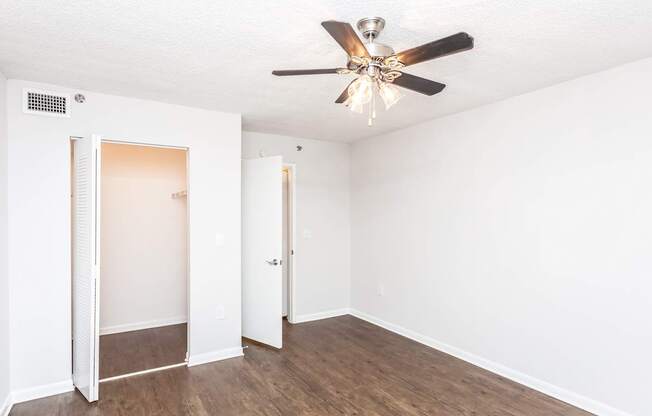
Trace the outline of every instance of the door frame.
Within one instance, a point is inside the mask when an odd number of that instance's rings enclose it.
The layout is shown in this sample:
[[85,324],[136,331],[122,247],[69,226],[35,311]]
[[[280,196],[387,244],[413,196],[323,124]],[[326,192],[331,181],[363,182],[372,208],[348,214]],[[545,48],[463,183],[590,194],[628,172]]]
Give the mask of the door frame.
[[[100,383],[116,379],[124,378],[151,372],[182,366],[188,366],[188,358],[191,347],[191,316],[190,312],[191,298],[191,286],[190,257],[191,249],[190,238],[191,234],[190,221],[190,207],[191,203],[190,180],[191,171],[190,166],[190,157],[191,147],[183,145],[170,145],[158,143],[142,142],[125,139],[106,138],[102,135],[98,135],[100,138],[100,145],[106,143],[124,145],[129,145],[160,148],[183,150],[186,155],[186,163],[185,167],[186,175],[186,236],[187,254],[186,278],[187,298],[187,328],[186,339],[187,349],[184,363],[175,364],[168,366],[98,380]],[[70,154],[70,176],[72,185],[73,165],[73,141],[85,137],[83,136],[69,136]],[[72,231],[72,187],[69,210],[71,222],[70,226]],[[99,325],[99,313],[96,319],[96,330],[98,334],[100,330]],[[101,218],[98,227],[101,227]],[[101,307],[99,299],[97,304]],[[71,321],[74,318],[71,313]],[[72,280],[72,269],[70,274]],[[101,193],[101,184],[99,191]]]
[[292,324],[296,323],[296,262],[295,260],[297,252],[296,225],[296,164],[292,163],[283,163],[283,168],[287,169],[288,175],[288,221],[288,250],[290,250],[288,257],[288,297],[288,311],[287,320]]

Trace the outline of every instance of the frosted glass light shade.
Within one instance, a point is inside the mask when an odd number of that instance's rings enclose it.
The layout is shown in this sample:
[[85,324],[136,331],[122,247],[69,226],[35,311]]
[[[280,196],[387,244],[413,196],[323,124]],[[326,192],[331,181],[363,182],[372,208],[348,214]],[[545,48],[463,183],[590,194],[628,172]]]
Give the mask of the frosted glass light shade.
[[381,82],[379,86],[379,93],[385,105],[386,111],[390,108],[400,100],[403,96],[399,88],[392,84],[391,83]]
[[351,102],[359,103],[363,105],[369,103],[372,97],[373,91],[373,85],[374,83],[371,77],[365,74],[358,77],[349,87],[347,91]]

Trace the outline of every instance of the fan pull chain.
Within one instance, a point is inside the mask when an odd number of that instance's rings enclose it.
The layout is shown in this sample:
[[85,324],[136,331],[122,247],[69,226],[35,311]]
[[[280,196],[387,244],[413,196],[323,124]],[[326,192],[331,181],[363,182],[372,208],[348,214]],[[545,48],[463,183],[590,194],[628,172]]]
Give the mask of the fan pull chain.
[[372,97],[371,102],[369,106],[369,110],[368,127],[371,127],[373,124],[373,118],[374,120],[376,116],[375,103],[375,91],[372,86]]

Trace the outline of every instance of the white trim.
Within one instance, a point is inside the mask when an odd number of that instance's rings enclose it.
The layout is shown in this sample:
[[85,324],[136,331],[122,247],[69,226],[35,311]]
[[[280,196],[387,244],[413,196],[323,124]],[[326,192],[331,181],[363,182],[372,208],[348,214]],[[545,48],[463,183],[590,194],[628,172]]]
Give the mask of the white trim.
[[286,289],[288,290],[287,299],[288,303],[287,312],[287,318],[290,323],[296,323],[296,269],[296,261],[295,261],[297,249],[296,227],[296,164],[292,163],[284,163],[283,167],[287,169],[288,173],[288,212],[290,216],[288,223],[289,228],[288,233],[288,240],[290,253],[288,256],[288,285]]
[[351,309],[350,314],[387,330],[448,354],[523,385],[597,415],[604,416],[634,416],[628,413],[592,399],[562,388],[481,357],[416,332],[365,313],[355,309]]
[[144,147],[149,147],[169,149],[175,149],[187,151],[189,150],[189,147],[184,146],[180,146],[160,144],[154,144],[138,142],[130,141],[115,139],[109,139],[103,138],[102,143],[118,144],[123,145],[130,145]]
[[125,332],[154,328],[185,323],[187,322],[187,317],[183,316],[184,317],[177,317],[161,319],[118,325],[111,326],[100,328],[100,335],[106,335]]
[[296,319],[290,323],[296,324],[308,322],[325,319],[346,315],[351,313],[350,308],[344,308],[340,309],[326,311],[310,314],[299,315],[294,318]]
[[134,372],[116,376],[110,377],[104,379],[100,379],[98,383],[103,383],[126,378],[141,375],[162,371],[175,368],[188,366],[186,362],[182,362],[184,363],[180,363],[164,366],[151,369]]
[[[93,348],[92,353],[91,369],[93,374],[90,386],[88,399],[90,403],[99,400],[99,379],[100,357],[100,324],[101,304],[100,300],[101,296],[101,229],[101,209],[102,205],[101,201],[102,179],[102,136],[94,134],[91,137],[93,144],[93,151],[95,159],[94,166],[94,184],[93,188],[95,197],[94,206],[94,217],[93,221],[95,230],[94,235],[95,240],[93,245],[94,255],[94,287],[92,304],[93,308],[92,338],[93,340],[92,344]],[[73,374],[73,384],[75,382]]]
[[190,239],[191,241],[190,209],[192,198],[190,183],[191,171],[190,156],[191,146],[180,146],[167,144],[142,142],[123,139],[115,139],[103,138],[101,143],[106,143],[161,148],[184,150],[186,154],[185,168],[186,174],[186,228],[187,260],[186,264],[187,308],[187,316],[183,318],[179,317],[175,318],[169,318],[165,324],[129,329],[111,331],[118,326],[104,328],[105,332],[100,327],[100,335],[106,335],[114,333],[133,331],[135,330],[152,328],[183,323],[187,323],[186,339],[187,347],[186,357],[188,357],[188,351],[190,351],[192,343],[190,318],[191,298],[191,282],[192,276],[190,268],[190,258],[191,254]]
[[15,391],[11,392],[11,402],[14,404],[41,398],[60,394],[70,392],[74,390],[72,379],[62,381]]
[[11,393],[8,393],[3,404],[1,405],[0,406],[0,416],[8,416],[10,412],[13,405],[12,401],[12,397]]
[[231,348],[220,350],[204,353],[194,355],[190,355],[188,361],[188,367],[219,361],[232,358],[244,356],[242,347],[234,347],[236,348]]

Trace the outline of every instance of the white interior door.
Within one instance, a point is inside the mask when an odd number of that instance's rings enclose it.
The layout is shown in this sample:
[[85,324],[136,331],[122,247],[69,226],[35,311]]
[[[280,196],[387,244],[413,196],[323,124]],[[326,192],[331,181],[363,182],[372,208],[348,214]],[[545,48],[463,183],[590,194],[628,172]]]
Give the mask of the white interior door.
[[101,139],[98,135],[87,138],[79,138],[73,141],[72,230],[73,324],[73,381],[76,388],[91,402],[98,400],[99,390],[99,321],[100,245],[99,240],[101,145]]
[[242,331],[244,337],[278,348],[282,348],[282,172],[282,157],[277,157],[243,160],[242,179],[242,213],[242,286],[243,299],[242,312]]

